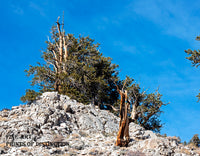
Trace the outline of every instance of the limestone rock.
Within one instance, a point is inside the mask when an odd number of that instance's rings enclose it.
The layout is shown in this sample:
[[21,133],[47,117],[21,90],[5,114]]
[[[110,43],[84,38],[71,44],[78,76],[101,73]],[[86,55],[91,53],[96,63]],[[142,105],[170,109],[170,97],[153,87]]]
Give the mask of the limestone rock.
[[11,110],[6,110],[0,111],[0,155],[32,155],[36,156],[47,155],[104,155],[119,156],[123,155],[154,156],[191,156],[189,155],[197,156],[200,154],[199,149],[192,149],[189,147],[181,145],[177,137],[161,137],[150,131],[145,129],[134,123],[130,123],[129,127],[130,133],[130,142],[128,147],[124,147],[122,148],[115,146],[116,137],[119,127],[119,118],[108,111],[99,109],[90,105],[86,105],[79,103],[75,100],[70,99],[68,96],[60,95],[56,92],[45,92],[33,102],[26,105],[13,106]]

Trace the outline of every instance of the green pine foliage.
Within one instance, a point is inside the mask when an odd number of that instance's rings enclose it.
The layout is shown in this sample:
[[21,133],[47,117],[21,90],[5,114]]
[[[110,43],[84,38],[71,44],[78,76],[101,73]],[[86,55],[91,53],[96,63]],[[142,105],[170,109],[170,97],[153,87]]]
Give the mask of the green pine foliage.
[[42,94],[39,92],[33,91],[35,90],[27,89],[26,92],[27,93],[23,96],[22,96],[20,100],[23,102],[32,102],[40,95]]
[[196,51],[198,50],[193,50],[193,51],[190,49],[184,51],[187,53],[188,57],[185,58],[191,61],[193,66],[198,67],[200,64],[200,50]]
[[[72,34],[65,35],[65,32],[62,26],[61,30],[58,20],[57,23],[57,27],[53,25],[51,32],[51,40],[46,41],[47,49],[42,53],[42,57],[46,63],[43,64],[39,63],[35,66],[30,66],[28,70],[26,70],[27,76],[33,76],[31,83],[32,86],[38,86],[39,90],[39,94],[48,91],[57,91],[61,94],[65,94],[78,101],[84,103],[110,103],[112,104],[117,101],[118,95],[115,87],[113,82],[118,80],[116,68],[119,66],[111,63],[111,58],[103,56],[98,49],[100,44],[95,44],[93,39],[88,37],[84,37],[80,36],[77,38]],[[26,90],[26,95],[21,98],[22,101],[34,100],[36,93],[30,90]]]
[[[192,62],[193,66],[194,66],[198,67],[200,64],[200,50],[193,50],[193,51],[190,49],[184,51],[187,53],[188,57],[185,57]],[[198,36],[197,35],[196,40],[200,41],[200,36]]]
[[[126,84],[123,89],[127,89],[128,93],[128,98],[132,108],[130,114],[131,112],[131,120],[148,130],[152,130],[155,132],[160,132],[161,128],[163,125],[159,119],[160,116],[162,112],[161,109],[161,107],[167,105],[167,103],[163,103],[162,99],[161,101],[162,96],[158,91],[158,90],[153,93],[148,93],[140,88],[139,84],[136,83],[135,84],[133,79],[127,76],[126,79]],[[135,105],[136,110],[136,114],[133,118],[132,113],[132,112],[134,108]]]
[[[200,64],[200,50],[193,50],[193,51],[190,49],[184,51],[187,53],[188,57],[185,58],[189,60],[191,61],[193,66],[198,67]],[[200,100],[200,92],[197,96],[198,100],[199,103]],[[200,41],[200,36],[198,36],[197,35],[196,40]]]

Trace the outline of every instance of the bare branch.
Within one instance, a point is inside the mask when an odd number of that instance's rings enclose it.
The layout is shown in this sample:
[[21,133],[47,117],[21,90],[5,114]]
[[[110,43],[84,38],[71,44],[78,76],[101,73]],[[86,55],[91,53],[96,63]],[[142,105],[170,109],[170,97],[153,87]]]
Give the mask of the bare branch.
[[[58,61],[59,61],[57,57],[57,55],[54,49],[50,50],[51,53],[52,51],[54,58],[55,64],[54,65],[56,73],[57,73],[60,67]],[[50,40],[48,36],[47,39],[48,37],[48,42],[53,46],[52,42]]]
[[64,35],[63,38],[64,44],[64,48],[65,54],[64,52],[64,57],[65,63],[67,61],[68,53],[68,49],[67,49],[69,44],[66,44],[66,41]]
[[137,99],[137,96],[134,89],[133,92],[135,99]]
[[[57,56],[55,50],[51,50],[53,53],[55,59],[57,60]],[[48,36],[48,42],[53,46],[52,42],[50,40]]]
[[61,33],[60,29],[60,25],[59,21],[60,17],[59,15],[57,20],[56,24],[57,22],[57,27],[59,32],[59,36]]
[[59,61],[62,62],[63,58],[62,59],[63,55],[63,40],[62,33],[60,29],[60,25],[59,20],[60,17],[58,17],[58,19],[56,23],[57,23],[57,27],[59,34]]
[[[157,112],[153,111],[151,112],[146,116],[144,121],[143,124],[144,125],[148,122],[151,117]],[[159,110],[159,108],[163,105],[161,104],[159,105],[157,110]]]
[[58,69],[57,65],[53,63],[46,60],[45,60],[47,63],[53,65],[54,68],[57,74]]
[[141,95],[143,96],[147,91],[148,90],[145,91],[143,90]]
[[58,48],[59,50],[59,46],[57,42],[55,41],[56,48]]

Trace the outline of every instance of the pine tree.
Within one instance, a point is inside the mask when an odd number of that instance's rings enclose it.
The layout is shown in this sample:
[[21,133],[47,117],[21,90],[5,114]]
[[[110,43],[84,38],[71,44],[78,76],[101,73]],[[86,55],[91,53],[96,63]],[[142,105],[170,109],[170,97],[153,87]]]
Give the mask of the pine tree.
[[80,36],[76,39],[73,34],[65,34],[64,26],[64,22],[59,23],[59,17],[56,23],[57,25],[52,27],[51,32],[51,37],[46,41],[47,49],[43,52],[42,57],[45,63],[39,63],[35,66],[31,66],[26,72],[28,76],[34,75],[33,76],[31,83],[32,86],[39,86],[39,92],[34,92],[31,90],[26,90],[26,95],[21,98],[22,101],[35,100],[36,95],[48,91],[57,91],[62,94],[66,94],[80,102],[87,103],[91,102],[99,104],[108,103],[108,102],[112,104],[117,101],[118,95],[115,86],[114,88],[113,80],[116,81],[118,80],[116,69],[118,66],[111,63],[111,58],[103,56],[98,50],[99,44],[94,44],[94,40],[88,37],[84,37]]
[[[193,50],[193,51],[190,49],[184,51],[188,54],[188,57],[185,57],[192,62],[193,66],[194,66],[198,67],[200,64],[200,50]],[[200,36],[197,36],[196,39],[198,41],[200,41]]]
[[[190,49],[184,51],[187,53],[188,57],[185,58],[191,61],[193,66],[198,67],[200,64],[200,50],[193,50],[193,51]],[[200,41],[200,36],[197,36],[196,39],[198,41]],[[199,100],[197,101],[200,101],[200,92],[197,96]]]
[[128,97],[130,104],[132,108],[130,114],[131,121],[132,121],[140,125],[146,129],[148,130],[152,130],[158,133],[163,125],[161,124],[161,120],[159,120],[160,114],[162,113],[161,108],[163,106],[168,105],[164,103],[163,103],[161,99],[162,95],[157,91],[156,92],[147,94],[146,91],[141,91],[139,84],[133,83],[134,81],[132,78],[128,77],[126,79],[127,82],[125,88],[128,92]]
[[[129,114],[134,122],[139,124],[145,128],[150,130],[159,131],[162,126],[161,121],[158,119],[161,113],[160,106],[166,105],[161,100],[162,95],[157,92],[149,94],[141,90],[138,84],[134,83],[132,78],[128,77],[123,81],[119,80],[117,69],[118,65],[112,64],[111,58],[103,56],[99,51],[99,44],[95,44],[93,38],[80,36],[77,38],[72,34],[66,34],[64,28],[64,20],[61,24],[58,17],[56,24],[57,25],[52,27],[51,32],[51,37],[46,41],[47,47],[42,53],[43,63],[38,62],[36,66],[30,65],[29,69],[25,71],[28,76],[32,76],[31,85],[38,87],[38,91],[27,89],[25,95],[21,97],[22,102],[34,101],[37,96],[47,91],[56,91],[62,94],[67,95],[76,100],[85,104],[92,103],[104,109],[109,109],[114,108],[113,106],[119,107],[119,94],[116,85],[128,91],[129,100],[132,106],[132,110]],[[123,84],[127,84],[124,87]]]

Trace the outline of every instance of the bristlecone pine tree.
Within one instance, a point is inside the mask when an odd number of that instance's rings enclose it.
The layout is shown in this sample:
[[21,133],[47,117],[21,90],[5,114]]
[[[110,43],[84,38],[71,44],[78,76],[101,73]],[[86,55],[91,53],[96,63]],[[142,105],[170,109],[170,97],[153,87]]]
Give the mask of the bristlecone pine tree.
[[155,132],[160,132],[161,126],[162,128],[161,120],[159,120],[160,114],[162,113],[161,108],[161,107],[166,105],[169,103],[163,103],[161,99],[162,95],[157,91],[154,93],[147,94],[146,91],[141,91],[139,84],[133,83],[134,81],[132,78],[128,77],[126,77],[126,84],[124,87],[124,89],[126,89],[128,93],[128,100],[130,104],[132,107],[130,114],[130,123],[131,121],[140,125],[146,129],[148,130],[152,130]]
[[33,76],[31,83],[32,86],[39,86],[39,93],[29,89],[26,91],[26,95],[21,98],[22,102],[32,101],[36,98],[38,94],[48,91],[57,91],[62,94],[66,94],[80,102],[87,103],[91,102],[97,104],[109,103],[112,104],[118,100],[118,94],[116,88],[114,85],[113,80],[118,81],[117,73],[116,71],[117,65],[111,63],[111,58],[102,56],[98,49],[99,44],[94,44],[94,40],[93,40],[88,37],[82,37],[76,38],[71,34],[65,34],[64,26],[64,22],[59,23],[59,17],[56,23],[56,26],[52,26],[51,34],[51,38],[46,41],[47,45],[47,49],[43,52],[42,57],[45,62],[44,64],[38,63],[38,66],[30,66],[29,70],[26,70],[27,76]]
[[[188,57],[185,58],[191,61],[193,66],[198,67],[200,64],[200,50],[193,50],[193,51],[190,49],[184,51],[188,54]],[[200,93],[196,96],[198,97],[198,101],[200,101]],[[198,41],[200,41],[200,36],[197,36],[196,39]]]
[[[119,81],[117,70],[116,72],[117,65],[111,63],[111,58],[103,56],[98,50],[99,44],[94,44],[94,40],[88,37],[79,36],[77,39],[73,34],[66,34],[64,28],[64,22],[60,23],[58,18],[56,25],[51,28],[51,37],[46,42],[47,46],[46,50],[42,52],[43,63],[39,63],[35,66],[31,66],[27,71],[26,69],[27,76],[32,76],[31,85],[38,87],[38,91],[27,89],[25,95],[21,97],[22,102],[34,101],[39,94],[48,91],[57,91],[61,94],[65,94],[78,101],[86,104],[91,103],[98,105],[102,108],[119,110],[120,103],[119,100],[119,94],[117,90],[116,83],[122,89],[123,84],[127,84],[123,87],[128,93],[128,98],[133,111],[128,113],[129,121],[133,121],[150,130],[159,131],[162,126],[159,119],[158,119],[161,112],[160,107],[165,104],[160,100],[161,96],[158,92],[154,93],[148,94],[140,89],[139,85],[133,83],[133,79],[127,77],[126,83],[123,81]],[[113,107],[115,106],[119,107],[117,109]],[[118,110],[118,115],[120,114]]]

